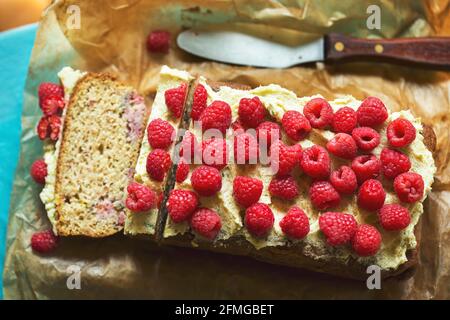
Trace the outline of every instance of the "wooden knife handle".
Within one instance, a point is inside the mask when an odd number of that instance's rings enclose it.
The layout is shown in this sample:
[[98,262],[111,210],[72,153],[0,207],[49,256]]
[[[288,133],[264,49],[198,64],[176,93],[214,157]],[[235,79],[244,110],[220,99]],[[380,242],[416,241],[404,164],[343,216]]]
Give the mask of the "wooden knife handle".
[[337,60],[353,58],[386,58],[390,60],[394,60],[406,62],[412,62],[429,66],[450,68],[450,37],[416,38],[386,39],[365,39],[348,37],[340,34],[330,34],[325,37],[325,54],[326,60]]

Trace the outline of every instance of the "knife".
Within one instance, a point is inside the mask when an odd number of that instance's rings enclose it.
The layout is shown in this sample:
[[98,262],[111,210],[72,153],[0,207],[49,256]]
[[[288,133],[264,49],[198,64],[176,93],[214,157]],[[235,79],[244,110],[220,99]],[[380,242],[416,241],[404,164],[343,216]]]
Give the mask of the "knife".
[[327,62],[334,61],[355,61],[355,59],[376,60],[382,59],[387,62],[407,62],[440,68],[450,68],[450,37],[411,38],[387,39],[370,39],[354,38],[338,34],[330,34],[298,46],[291,46],[285,45],[242,33],[230,31],[202,31],[188,30],[178,34],[177,43],[179,47],[192,54],[205,58],[222,62],[243,65],[272,68],[285,68],[309,62],[323,61]]

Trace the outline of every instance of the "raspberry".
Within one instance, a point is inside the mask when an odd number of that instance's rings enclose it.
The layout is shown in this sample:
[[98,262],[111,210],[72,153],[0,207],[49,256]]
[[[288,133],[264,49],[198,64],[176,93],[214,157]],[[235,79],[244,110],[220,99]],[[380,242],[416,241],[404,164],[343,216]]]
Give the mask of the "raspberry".
[[183,158],[180,158],[178,164],[176,172],[176,182],[181,183],[186,179],[189,173],[189,166]]
[[381,240],[382,240],[380,232],[374,227],[370,225],[365,224],[359,225],[356,231],[352,240],[352,246],[357,255],[364,257],[371,256],[375,255],[378,251],[381,245]]
[[51,96],[58,96],[63,97],[64,95],[64,88],[60,85],[53,83],[48,82],[44,82],[39,85],[38,90],[39,103],[43,102],[46,97]]
[[286,176],[284,177],[274,177],[271,181],[269,185],[268,189],[271,195],[286,200],[292,200],[299,195],[299,191],[298,186],[295,180],[292,176]]
[[228,163],[228,149],[226,140],[221,138],[212,138],[207,140],[203,141],[202,146],[202,155],[203,163],[209,166],[211,166],[219,170],[223,169]]
[[192,107],[191,114],[191,118],[195,121],[199,120],[200,117],[203,111],[206,109],[207,105],[207,100],[208,96],[207,92],[205,88],[202,84],[198,84],[194,92]]
[[274,216],[271,209],[267,204],[261,203],[256,203],[246,209],[245,218],[245,224],[248,230],[253,236],[258,237],[263,237],[267,235],[273,227],[274,221]]
[[243,125],[251,128],[255,128],[264,121],[266,114],[266,110],[258,97],[251,98],[242,98],[239,103],[238,115],[240,120]]
[[203,112],[200,117],[203,132],[210,129],[215,129],[219,130],[222,134],[226,135],[226,130],[230,127],[231,123],[231,108],[227,103],[222,101],[216,100],[211,103]]
[[389,144],[394,147],[404,147],[408,145],[415,140],[416,134],[416,130],[414,126],[413,126],[411,122],[405,119],[398,118],[390,123],[387,128],[387,136]]
[[337,170],[332,172],[330,176],[330,181],[333,186],[339,193],[344,194],[352,194],[357,188],[357,179],[355,174],[351,168],[347,166],[342,166]]
[[329,245],[334,246],[342,245],[348,243],[353,237],[357,229],[357,223],[353,215],[345,213],[337,212],[324,212],[319,218],[319,227],[325,236]]
[[310,147],[305,149],[302,154],[300,162],[301,169],[309,176],[314,179],[328,179],[330,172],[331,163],[329,155],[327,151],[323,147],[316,145]]
[[32,235],[31,240],[31,246],[34,251],[41,253],[47,253],[55,249],[57,245],[59,238],[55,236],[52,230],[47,230],[45,231],[37,232]]
[[169,32],[161,30],[157,30],[153,31],[148,35],[146,45],[149,52],[156,53],[168,53],[170,46],[170,41],[171,35]]
[[301,145],[297,144],[290,146],[285,145],[280,139],[271,145],[270,152],[270,158],[272,171],[280,176],[284,176],[290,174],[293,169],[299,163],[301,156],[302,152]]
[[256,164],[258,159],[258,151],[259,153],[258,143],[255,137],[248,133],[242,133],[234,136],[234,160],[236,164]]
[[167,206],[168,214],[173,222],[178,223],[188,220],[196,209],[199,203],[198,197],[195,192],[187,190],[177,189],[171,191],[167,201]]
[[154,149],[147,157],[146,168],[147,172],[151,178],[157,181],[163,181],[166,174],[171,167],[172,163],[169,153],[164,150],[160,149]]
[[310,229],[309,221],[307,216],[303,210],[296,206],[291,207],[288,212],[284,217],[283,217],[279,224],[281,229],[289,238],[296,239],[301,239],[305,237],[309,233]]
[[374,211],[379,209],[383,206],[386,196],[386,194],[380,181],[373,179],[369,179],[364,182],[361,186],[358,192],[357,201],[358,205],[362,208],[370,211]]
[[258,125],[257,130],[256,128],[258,140],[260,145],[262,144],[264,146],[270,147],[272,143],[276,140],[280,140],[282,137],[280,128],[278,124],[273,122],[267,121],[265,121]]
[[194,163],[194,161],[192,160],[198,159],[196,158],[201,159],[201,151],[199,147],[199,144],[195,135],[190,132],[191,131],[186,131],[183,137],[181,144],[179,153],[180,157],[183,157],[189,163]]
[[357,116],[356,111],[349,107],[344,107],[342,108],[341,108],[334,114],[332,123],[333,131],[339,133],[339,132],[346,133],[350,134],[357,124]]
[[381,161],[373,155],[362,155],[354,158],[351,164],[351,168],[355,173],[359,184],[360,184],[369,179],[377,178],[379,176],[381,168]]
[[309,196],[313,206],[319,210],[325,210],[334,207],[338,206],[340,202],[340,195],[332,185],[327,181],[317,181],[312,183],[309,189]]
[[186,97],[187,89],[187,85],[186,83],[182,83],[182,84],[175,88],[169,89],[165,91],[165,102],[167,107],[176,118],[180,118],[182,114]]
[[48,95],[40,101],[40,106],[42,111],[45,116],[49,116],[57,114],[60,110],[64,109],[65,105],[65,101],[63,96],[57,95]]
[[309,122],[306,117],[297,111],[291,110],[286,112],[283,116],[282,121],[282,126],[288,137],[294,140],[294,141],[298,141],[304,139],[311,130],[311,126]]
[[174,139],[175,134],[175,130],[172,125],[168,122],[159,118],[158,119],[152,120],[149,124],[147,130],[148,141],[151,147],[155,149],[157,148],[161,149],[165,149],[169,147],[172,143]]
[[363,100],[357,111],[358,124],[362,127],[374,127],[379,125],[383,123],[388,117],[388,113],[386,108],[383,102],[379,99],[375,97],[368,97]]
[[125,203],[126,207],[130,210],[134,212],[142,212],[147,211],[156,206],[157,200],[157,194],[153,190],[146,186],[135,182],[132,182],[127,188],[128,194]]
[[263,184],[261,180],[254,178],[247,177],[243,176],[237,176],[233,182],[233,195],[237,203],[243,207],[246,208],[254,204],[259,200],[262,193],[263,188]]
[[217,236],[222,226],[221,222],[221,218],[218,213],[212,210],[205,208],[198,208],[193,214],[190,221],[190,225],[194,232],[205,238],[210,240],[214,240]]
[[401,206],[397,204],[386,204],[380,209],[379,216],[380,223],[382,227],[386,230],[391,231],[397,231],[405,229],[410,223],[411,219],[408,209]]
[[233,122],[232,121],[231,127],[235,132],[240,130],[244,131],[244,129],[245,129],[243,125],[239,119],[238,119]]
[[341,158],[348,159],[352,159],[356,156],[357,150],[357,146],[355,142],[352,137],[348,134],[344,133],[338,133],[328,142],[326,146],[328,151],[334,155]]
[[34,181],[38,183],[43,184],[45,183],[45,179],[48,173],[47,170],[47,165],[43,159],[39,159],[35,161],[34,161],[32,165],[30,170],[30,174]]
[[314,98],[307,103],[304,108],[303,112],[305,116],[308,120],[313,128],[323,128],[329,125],[333,122],[333,111],[330,105],[325,99],[321,98]]
[[191,176],[191,181],[193,189],[201,196],[211,196],[217,193],[221,189],[222,185],[222,178],[220,172],[216,168],[208,166],[202,165],[194,170]]
[[419,174],[410,172],[406,172],[399,175],[395,178],[394,183],[394,189],[398,197],[402,202],[411,203],[418,201],[423,197],[424,191],[424,182],[422,176]]
[[408,156],[403,153],[399,151],[386,148],[384,148],[381,153],[380,158],[382,165],[382,170],[385,177],[389,179],[393,179],[400,174],[406,172],[411,168],[411,164]]
[[365,151],[370,151],[372,150],[380,144],[380,137],[379,133],[375,130],[369,127],[361,127],[353,129],[352,134],[353,139],[355,140],[356,144],[360,150]]
[[38,124],[37,128],[37,132],[40,139],[43,140],[49,137],[50,137],[50,139],[54,141],[58,140],[59,135],[61,126],[61,119],[59,116],[55,115],[50,115],[52,116],[45,117],[45,116],[41,118]]

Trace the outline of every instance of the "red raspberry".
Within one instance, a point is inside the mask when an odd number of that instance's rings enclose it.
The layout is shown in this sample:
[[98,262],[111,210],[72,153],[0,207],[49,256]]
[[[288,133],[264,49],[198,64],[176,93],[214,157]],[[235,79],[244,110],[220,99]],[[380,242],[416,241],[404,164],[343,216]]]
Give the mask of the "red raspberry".
[[228,150],[227,143],[225,139],[217,138],[213,138],[203,141],[202,146],[202,151],[203,149],[202,155],[203,163],[209,166],[211,166],[220,170],[224,168],[228,163]]
[[296,206],[292,206],[289,210],[287,214],[283,217],[279,224],[281,229],[289,238],[296,239],[302,239],[309,233],[310,229],[309,221],[307,216],[303,210]]
[[189,166],[183,158],[180,158],[178,164],[176,172],[176,182],[181,183],[186,179],[189,173]]
[[362,127],[374,127],[379,125],[383,123],[388,117],[388,113],[386,108],[383,102],[379,99],[375,97],[368,97],[363,100],[357,111],[358,124]]
[[333,186],[339,193],[344,194],[352,194],[358,187],[357,183],[357,179],[355,174],[351,168],[347,166],[342,166],[337,170],[332,172],[330,176],[330,181]]
[[231,108],[227,103],[222,101],[216,100],[211,103],[203,112],[200,117],[203,132],[210,129],[215,129],[219,130],[222,134],[226,135],[226,130],[230,127],[231,123]]
[[325,99],[321,98],[314,98],[307,103],[304,108],[303,112],[305,116],[308,120],[313,128],[323,128],[329,125],[333,122],[333,110],[329,103]]
[[155,206],[157,202],[157,195],[155,191],[144,185],[134,182],[128,185],[127,190],[128,194],[125,203],[126,207],[130,210],[134,212],[144,212],[149,210]]
[[358,148],[362,150],[363,151],[370,151],[372,150],[380,144],[380,137],[379,133],[375,130],[369,127],[359,127],[352,130],[352,136],[355,141]]
[[49,137],[50,137],[50,139],[54,141],[58,140],[61,127],[61,119],[58,115],[53,115],[48,117],[43,116],[40,120],[37,127],[37,132],[40,139],[43,140]]
[[408,156],[401,152],[393,149],[384,148],[381,153],[380,158],[382,165],[382,170],[385,177],[389,179],[393,179],[400,174],[406,172],[411,168],[411,164]]
[[338,133],[328,142],[326,146],[329,152],[338,157],[346,159],[352,159],[356,156],[357,150],[357,146],[355,142],[351,136],[345,133]]
[[263,188],[263,184],[261,180],[254,178],[247,177],[243,176],[237,176],[233,182],[233,195],[237,203],[243,207],[246,208],[257,202],[260,198]]
[[232,121],[231,127],[235,132],[241,130],[243,132],[245,129],[243,125],[239,119],[238,119],[233,122]]
[[165,149],[169,147],[172,143],[175,137],[175,130],[172,125],[168,122],[159,118],[151,121],[148,126],[147,131],[148,141],[151,147],[155,149],[157,148],[161,149]]
[[63,96],[57,95],[48,95],[40,101],[40,106],[44,115],[47,116],[55,115],[56,114],[65,107],[65,101]]
[[380,232],[374,227],[370,225],[365,224],[359,225],[356,231],[352,240],[352,244],[353,248],[357,255],[364,257],[371,256],[375,255],[378,251],[381,245],[382,238]]
[[399,175],[395,178],[394,183],[394,189],[398,197],[402,202],[411,203],[418,201],[423,197],[424,193],[424,182],[422,176],[419,174],[410,172],[406,172]]
[[260,145],[262,144],[264,146],[270,147],[272,143],[276,140],[280,140],[282,137],[280,128],[278,124],[273,122],[267,121],[266,121],[257,126],[257,130],[256,128],[258,140]]
[[263,105],[259,98],[255,96],[256,97],[250,98],[242,98],[239,103],[238,115],[240,120],[243,125],[251,128],[255,128],[264,121],[266,114],[266,110]]
[[193,135],[190,131],[186,131],[183,137],[181,144],[179,153],[180,157],[183,157],[189,163],[194,163],[195,158],[196,159],[201,159],[201,152],[198,141],[194,134]]
[[282,126],[288,137],[294,140],[294,141],[298,141],[304,139],[311,130],[311,126],[307,118],[297,111],[291,110],[286,112],[283,116],[282,121]]
[[190,225],[194,232],[205,238],[210,240],[214,240],[217,236],[222,226],[221,222],[221,218],[218,213],[212,210],[205,208],[198,208],[193,214],[190,221]]
[[248,133],[242,133],[234,136],[234,160],[236,164],[256,164],[258,159],[258,153],[259,151],[257,139],[252,135]]
[[221,189],[222,185],[222,178],[220,172],[216,168],[208,166],[202,165],[194,170],[191,176],[191,181],[193,189],[201,196],[211,196],[217,193]]
[[165,91],[165,102],[167,107],[176,118],[180,118],[182,114],[186,97],[187,89],[187,85],[186,83],[182,83],[182,84],[175,88],[169,89]]
[[271,145],[270,151],[270,155],[271,167],[273,172],[280,176],[284,176],[290,174],[293,169],[299,163],[301,156],[302,152],[301,145],[297,144],[290,146],[285,145],[280,139]]
[[373,155],[362,155],[354,158],[351,164],[351,168],[355,173],[359,184],[360,184],[369,179],[377,178],[379,176],[381,168],[381,161]]
[[337,212],[326,212],[319,216],[319,228],[324,234],[327,240],[327,243],[332,246],[337,246],[345,244],[349,242],[353,237],[357,229],[357,223],[353,215],[345,213]]
[[299,195],[299,191],[298,186],[295,180],[292,176],[286,176],[284,177],[274,177],[271,181],[269,185],[268,189],[271,195],[286,200],[292,200]]
[[305,149],[302,154],[300,162],[301,169],[309,176],[314,179],[328,179],[330,173],[331,163],[329,155],[327,151],[323,147],[316,145],[310,147]]
[[338,110],[334,115],[332,125],[334,133],[335,132],[339,132],[346,133],[350,134],[357,124],[357,116],[356,111],[349,107],[343,107]]
[[411,219],[410,213],[409,213],[408,209],[401,206],[397,204],[386,204],[380,209],[379,216],[380,223],[382,227],[386,230],[391,231],[397,231],[405,229],[410,223]]
[[373,179],[369,179],[364,182],[361,186],[358,192],[357,202],[360,207],[367,210],[372,211],[378,210],[383,206],[386,196],[386,194],[380,181]]
[[169,153],[164,150],[160,149],[155,149],[151,152],[150,152],[147,158],[146,167],[147,172],[151,178],[157,181],[163,181],[166,174],[171,167],[172,163]]
[[199,203],[198,197],[196,193],[192,191],[179,189],[176,189],[171,191],[167,201],[167,206],[168,214],[173,222],[178,223],[188,220],[196,209]]
[[39,85],[38,89],[38,93],[39,103],[43,102],[46,97],[55,95],[57,96],[64,97],[64,89],[62,86],[55,83],[45,82],[44,82]]
[[416,134],[416,130],[412,123],[406,119],[398,118],[390,123],[387,128],[387,137],[390,145],[394,147],[404,147],[408,145],[415,140]]
[[198,84],[194,92],[192,107],[191,114],[191,118],[195,121],[199,120],[200,117],[203,111],[206,109],[207,105],[207,100],[208,96],[207,92],[205,88],[202,84]]
[[30,170],[30,174],[34,181],[38,183],[43,184],[45,183],[45,179],[48,173],[47,170],[47,165],[43,159],[39,159],[35,161],[34,161],[32,165]]
[[332,185],[327,181],[317,181],[312,183],[309,189],[309,196],[313,206],[319,210],[325,210],[334,207],[338,206],[340,202],[340,195]]
[[41,253],[47,253],[55,249],[59,240],[60,239],[56,236],[55,236],[52,230],[47,230],[45,231],[37,232],[32,235],[31,240],[31,246],[34,251]]
[[169,32],[161,30],[155,30],[150,33],[147,38],[147,42],[146,43],[148,51],[154,53],[168,53],[170,46],[170,41],[171,35]]
[[245,218],[245,225],[250,233],[251,234],[256,237],[263,237],[267,235],[273,227],[274,221],[274,216],[272,211],[268,205],[263,203],[256,203],[246,209]]

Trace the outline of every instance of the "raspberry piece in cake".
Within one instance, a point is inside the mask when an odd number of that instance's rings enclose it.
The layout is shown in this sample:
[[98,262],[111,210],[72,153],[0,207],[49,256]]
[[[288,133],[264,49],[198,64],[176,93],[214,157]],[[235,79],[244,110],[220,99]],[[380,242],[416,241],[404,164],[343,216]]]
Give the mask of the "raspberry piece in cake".
[[264,121],[266,114],[266,110],[261,101],[257,96],[252,98],[242,98],[239,103],[238,113],[240,121],[245,126],[251,128],[255,128]]
[[282,118],[282,126],[288,137],[295,141],[299,141],[305,138],[307,134],[311,131],[311,126],[307,118],[298,111],[290,110],[285,113]]
[[337,246],[345,244],[349,242],[353,237],[356,231],[357,227],[357,223],[355,219],[352,215],[346,213],[336,212],[326,212],[319,216],[319,227],[325,236],[329,245],[333,246]]
[[189,163],[193,164],[195,159],[200,159],[201,161],[201,151],[202,151],[200,147],[196,137],[190,131],[186,131],[183,137],[183,139],[180,146],[179,153],[180,157],[182,157]]
[[302,170],[309,176],[314,179],[328,179],[330,173],[331,163],[329,155],[327,151],[323,147],[315,145],[304,150],[301,156],[300,165]]
[[416,130],[412,123],[406,119],[398,118],[390,123],[387,128],[387,136],[389,144],[394,147],[403,147],[407,146],[412,143],[415,139],[416,135]]
[[340,195],[332,185],[327,181],[317,181],[312,183],[309,189],[309,196],[313,206],[319,210],[324,210],[338,206],[340,202]]
[[233,123],[232,121],[231,128],[232,128],[234,132],[241,131],[243,132],[245,129],[243,125],[239,119],[236,119]]
[[198,197],[195,192],[188,190],[176,189],[171,191],[167,201],[167,208],[169,216],[173,222],[178,223],[188,220],[191,216],[198,206],[199,202]]
[[271,195],[285,200],[292,200],[299,195],[299,188],[295,180],[292,176],[286,176],[282,177],[274,177],[271,181],[269,185],[268,189]]
[[381,225],[385,230],[392,231],[397,231],[405,229],[410,223],[411,217],[409,211],[405,208],[397,204],[386,204],[380,209],[379,216],[379,220]]
[[148,35],[146,44],[147,48],[148,51],[154,53],[164,53],[164,54],[168,53],[170,46],[170,41],[171,35],[169,32],[162,30],[154,30]]
[[358,123],[361,127],[374,127],[380,125],[385,122],[388,117],[388,113],[386,108],[383,102],[379,99],[375,97],[368,97],[363,100],[357,111],[357,115]]
[[234,160],[236,164],[256,164],[258,159],[258,153],[259,151],[257,139],[251,134],[247,133],[237,134],[234,138]]
[[207,92],[205,88],[202,84],[198,84],[194,92],[192,107],[191,113],[191,117],[194,121],[199,120],[202,113],[206,108],[207,106],[207,100],[208,96]]
[[146,186],[133,181],[132,183],[128,185],[127,190],[128,194],[125,203],[126,207],[130,210],[134,212],[144,212],[149,210],[156,206],[157,200],[157,194],[153,190]]
[[35,161],[34,161],[30,169],[30,174],[34,181],[38,183],[43,184],[45,183],[45,179],[48,173],[47,170],[47,165],[43,159],[39,159]]
[[220,190],[222,186],[222,178],[220,172],[216,168],[208,166],[202,165],[197,168],[192,172],[191,179],[192,187],[199,195],[204,196],[212,196]]
[[352,159],[356,156],[357,150],[357,146],[353,138],[349,134],[343,133],[338,133],[328,142],[326,146],[328,151],[334,155],[341,158],[348,159]]
[[243,176],[237,176],[233,182],[233,195],[237,203],[243,207],[246,208],[259,201],[263,188],[263,184],[261,180],[254,178],[247,177]]
[[352,134],[353,139],[355,140],[356,144],[360,150],[365,151],[370,151],[377,147],[380,143],[380,136],[378,132],[372,128],[368,127],[361,127],[353,129]]
[[329,103],[325,99],[321,98],[313,98],[306,104],[303,110],[303,113],[310,123],[311,127],[316,128],[324,128],[332,123],[333,119],[333,110]]
[[211,166],[220,170],[224,168],[228,163],[228,149],[226,140],[221,138],[211,138],[203,141],[202,146],[202,155],[203,163],[209,166]]
[[216,100],[211,103],[203,112],[200,117],[203,132],[210,129],[215,129],[219,130],[222,134],[226,135],[226,130],[230,127],[231,123],[231,108],[227,103],[222,101]]
[[245,218],[244,217],[246,229],[254,236],[257,237],[265,237],[269,233],[273,226],[274,222],[274,216],[272,211],[268,205],[263,203],[256,203],[246,209]]
[[59,238],[55,236],[52,230],[47,230],[45,231],[37,232],[32,235],[31,240],[31,246],[34,252],[35,251],[41,253],[47,253],[53,251],[57,246],[57,245]]
[[199,235],[209,240],[214,240],[217,236],[222,226],[220,217],[217,212],[213,210],[205,208],[198,208],[193,214],[191,218],[190,223],[192,230]]
[[64,97],[64,89],[62,86],[55,83],[45,82],[44,82],[39,85],[38,90],[38,95],[40,106],[42,101],[43,102],[46,97],[51,96],[55,96]]
[[424,193],[424,182],[422,176],[419,174],[411,172],[407,172],[399,175],[395,178],[394,183],[394,189],[398,197],[402,202],[411,203],[418,201],[423,197]]
[[263,122],[259,125],[258,126],[256,130],[259,143],[261,145],[270,147],[272,143],[276,140],[280,140],[282,137],[280,127],[278,124],[270,121],[266,121],[264,122]]
[[168,109],[170,110],[174,117],[179,118],[181,117],[183,110],[187,92],[187,85],[186,83],[182,83],[182,84],[175,88],[170,89],[166,90],[164,94],[165,96],[165,102]]
[[371,256],[375,255],[378,251],[381,245],[382,238],[380,232],[373,226],[364,224],[358,226],[356,231],[352,240],[352,246],[357,255],[364,257]]
[[307,236],[310,230],[310,226],[308,218],[304,211],[296,206],[292,206],[289,210],[287,214],[283,217],[279,224],[281,229],[285,235],[292,239],[302,239]]
[[333,131],[337,133],[341,132],[344,133],[348,133],[350,134],[357,124],[357,116],[356,111],[349,107],[345,107],[341,108],[334,114],[332,124]]
[[164,150],[160,149],[155,149],[147,155],[146,168],[147,172],[151,178],[157,181],[163,181],[166,174],[170,168],[172,163],[169,153]]
[[378,177],[380,173],[381,169],[381,161],[373,155],[362,155],[354,158],[351,164],[351,168],[355,173],[359,184],[360,184],[369,179],[373,179]]
[[299,163],[301,156],[302,152],[301,145],[297,144],[290,146],[285,145],[280,139],[271,145],[270,150],[270,154],[271,168],[274,173],[280,176],[284,176],[290,174],[294,167]]
[[330,181],[333,186],[339,193],[344,194],[351,194],[356,191],[357,187],[358,187],[357,183],[357,179],[355,174],[351,168],[347,166],[342,166],[337,170],[332,172],[330,176]]
[[361,186],[358,192],[357,202],[360,207],[367,210],[371,211],[375,211],[379,209],[383,206],[386,196],[386,194],[380,181],[373,179],[369,179],[364,182]]
[[60,110],[64,109],[65,105],[65,101],[63,96],[61,95],[48,95],[43,98],[40,102],[40,107],[44,115],[47,116],[56,115]]
[[176,175],[176,182],[181,183],[188,177],[189,171],[189,166],[184,158],[180,158],[177,166]]
[[172,125],[168,122],[159,118],[151,121],[148,126],[147,131],[148,142],[152,148],[167,149],[172,143],[175,137],[175,130]]
[[382,165],[382,171],[385,177],[389,179],[393,179],[400,174],[406,172],[411,168],[411,164],[409,159],[407,155],[399,151],[387,148],[384,148],[381,153],[380,158]]

